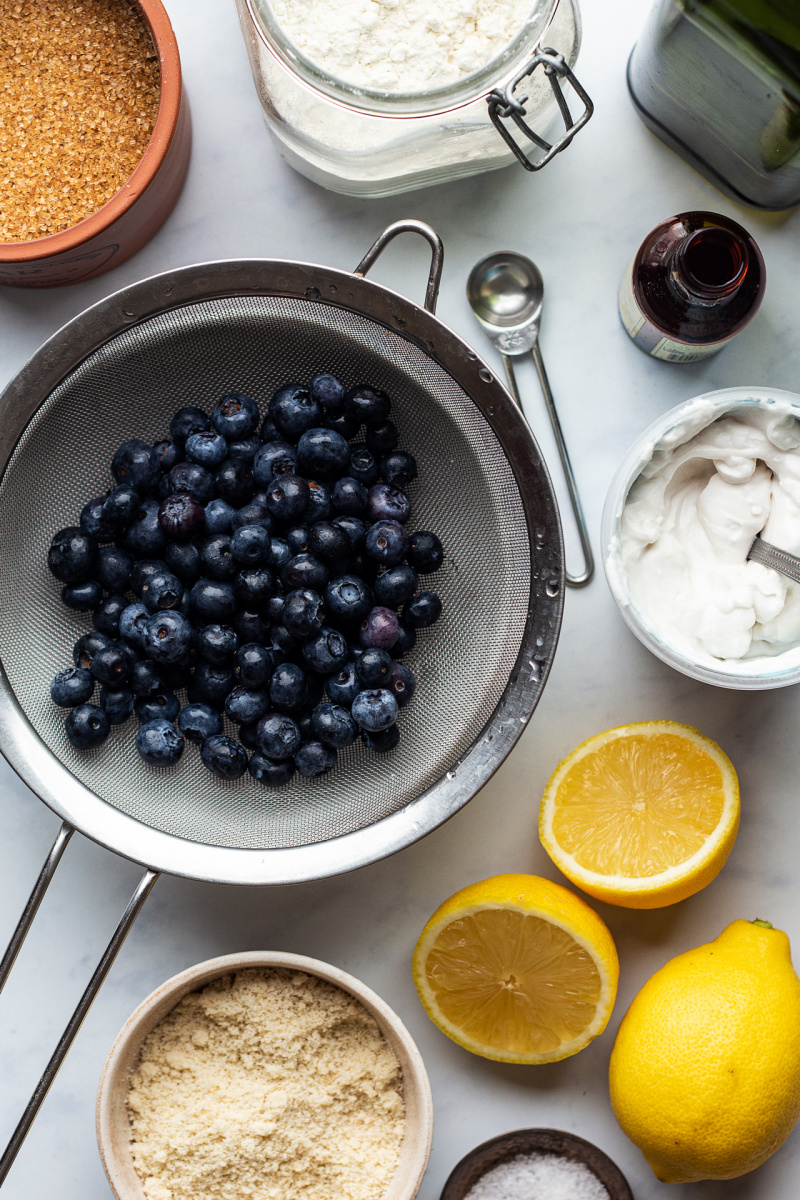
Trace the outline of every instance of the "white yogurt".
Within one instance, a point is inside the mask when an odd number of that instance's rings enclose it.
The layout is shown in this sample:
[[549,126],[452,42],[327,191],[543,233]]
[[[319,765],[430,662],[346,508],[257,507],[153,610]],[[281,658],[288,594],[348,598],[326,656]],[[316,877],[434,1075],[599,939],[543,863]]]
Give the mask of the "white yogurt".
[[791,553],[800,556],[800,422],[782,406],[740,408],[711,421],[701,405],[696,413],[658,442],[649,461],[630,489],[621,516],[616,548],[619,567],[624,573],[631,602],[651,628],[686,657],[710,666],[779,655],[800,645],[800,587],[774,571],[746,559],[755,535]]

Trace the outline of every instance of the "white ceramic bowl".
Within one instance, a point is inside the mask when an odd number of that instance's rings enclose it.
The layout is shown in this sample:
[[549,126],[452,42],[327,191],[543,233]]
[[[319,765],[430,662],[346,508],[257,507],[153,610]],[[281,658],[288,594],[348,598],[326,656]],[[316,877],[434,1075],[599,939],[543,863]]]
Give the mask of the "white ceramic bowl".
[[301,955],[276,952],[251,952],[215,958],[196,965],[166,981],[139,1005],[120,1031],[106,1061],[100,1082],[97,1104],[97,1135],[102,1161],[116,1200],[146,1200],[144,1189],[134,1167],[130,1149],[130,1130],[126,1103],[131,1073],[135,1068],[144,1039],[187,993],[197,991],[219,976],[244,968],[289,968],[320,977],[354,996],[374,1018],[384,1036],[397,1055],[402,1072],[406,1113],[405,1130],[398,1168],[382,1200],[412,1200],[417,1194],[429,1159],[433,1126],[432,1099],[429,1081],[420,1053],[401,1021],[389,1006],[361,982],[333,966]]
[[663,661],[693,679],[730,689],[761,690],[781,687],[800,682],[800,646],[773,657],[760,657],[733,663],[720,661],[718,667],[694,660],[667,640],[632,603],[625,571],[620,560],[618,539],[621,515],[628,493],[659,445],[677,445],[724,414],[758,407],[785,412],[800,419],[800,395],[767,387],[732,387],[702,394],[671,410],[651,425],[637,440],[620,465],[610,486],[604,508],[601,533],[605,574],[612,594],[626,623],[643,644]]

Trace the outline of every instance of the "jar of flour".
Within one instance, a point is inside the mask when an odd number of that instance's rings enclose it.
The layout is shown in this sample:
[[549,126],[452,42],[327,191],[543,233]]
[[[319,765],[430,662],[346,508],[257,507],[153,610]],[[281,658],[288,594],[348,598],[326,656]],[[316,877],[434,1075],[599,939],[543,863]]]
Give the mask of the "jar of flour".
[[591,114],[593,104],[571,71],[577,57],[581,34],[577,0],[236,0],[255,81],[268,126],[286,160],[301,173],[334,191],[359,196],[386,196],[518,163],[530,171],[538,170],[569,143]]

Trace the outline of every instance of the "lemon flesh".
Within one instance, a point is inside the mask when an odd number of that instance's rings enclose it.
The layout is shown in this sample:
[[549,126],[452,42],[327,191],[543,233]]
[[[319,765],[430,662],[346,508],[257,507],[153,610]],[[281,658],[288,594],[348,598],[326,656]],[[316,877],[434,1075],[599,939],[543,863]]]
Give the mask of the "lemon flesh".
[[734,844],[739,822],[739,792],[735,769],[718,746],[693,728],[666,720],[624,726],[602,733],[582,744],[557,767],[546,786],[540,812],[540,839],[551,858],[570,880],[598,899],[628,907],[660,907],[681,900],[707,886],[723,866]]
[[557,884],[531,876],[497,876],[459,892],[438,909],[424,929],[414,953],[414,977],[420,997],[431,1019],[451,1038],[470,1051],[497,1060],[522,1063],[554,1062],[582,1048],[605,1027],[615,999],[618,970],[616,952],[606,926],[584,902]]

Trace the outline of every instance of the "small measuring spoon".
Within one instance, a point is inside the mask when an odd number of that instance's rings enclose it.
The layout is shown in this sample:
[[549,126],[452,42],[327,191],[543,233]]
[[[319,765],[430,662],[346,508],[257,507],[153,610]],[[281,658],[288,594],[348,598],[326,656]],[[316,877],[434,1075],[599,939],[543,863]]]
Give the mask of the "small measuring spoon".
[[581,587],[589,583],[594,573],[594,561],[576,481],[544,365],[538,341],[544,291],[543,279],[536,265],[525,256],[512,252],[500,252],[488,256],[479,261],[472,270],[467,283],[467,297],[475,315],[502,357],[511,394],[520,409],[524,412],[511,359],[530,352],[539,378],[567,484],[584,558],[584,571],[578,575],[565,574],[568,586]]

